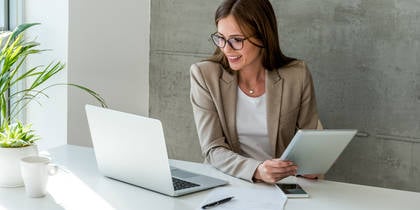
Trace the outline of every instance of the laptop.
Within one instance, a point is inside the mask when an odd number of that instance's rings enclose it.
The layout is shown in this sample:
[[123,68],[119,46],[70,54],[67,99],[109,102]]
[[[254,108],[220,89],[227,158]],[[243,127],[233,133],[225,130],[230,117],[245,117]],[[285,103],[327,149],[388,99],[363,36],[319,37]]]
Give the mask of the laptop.
[[325,174],[331,167],[342,152],[353,138],[357,132],[357,130],[351,129],[327,129],[323,130],[299,130],[295,135],[279,159],[284,160],[289,160],[295,163],[298,167],[297,174],[303,175],[304,174]]
[[170,196],[178,196],[228,184],[228,182],[223,180],[190,172],[173,167],[169,165],[168,157],[162,125],[159,120],[113,110],[90,105],[86,105],[85,108],[98,167],[101,173],[106,176],[115,179]]

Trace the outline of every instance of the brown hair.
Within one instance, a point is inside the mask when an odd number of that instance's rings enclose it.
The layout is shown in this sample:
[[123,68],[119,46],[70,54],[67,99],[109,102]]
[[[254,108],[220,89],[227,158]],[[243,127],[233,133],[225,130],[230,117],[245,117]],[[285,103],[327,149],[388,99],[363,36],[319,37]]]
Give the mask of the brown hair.
[[[231,15],[235,18],[245,36],[253,35],[257,39],[261,41],[263,46],[262,53],[262,64],[264,68],[270,71],[281,67],[296,59],[287,57],[281,51],[279,42],[276,17],[271,4],[268,0],[225,0],[218,7],[215,14],[215,24],[217,25],[219,20],[228,16]],[[212,57],[211,57],[206,60],[219,63],[227,70],[231,71],[228,61],[221,49],[217,47]]]

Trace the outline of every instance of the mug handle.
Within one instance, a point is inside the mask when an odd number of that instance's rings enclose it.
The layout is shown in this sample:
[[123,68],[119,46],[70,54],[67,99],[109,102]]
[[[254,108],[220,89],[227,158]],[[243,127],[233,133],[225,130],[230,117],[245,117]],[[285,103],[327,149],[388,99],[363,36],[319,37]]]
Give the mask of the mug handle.
[[53,175],[57,174],[58,170],[58,166],[55,164],[48,164],[48,175]]

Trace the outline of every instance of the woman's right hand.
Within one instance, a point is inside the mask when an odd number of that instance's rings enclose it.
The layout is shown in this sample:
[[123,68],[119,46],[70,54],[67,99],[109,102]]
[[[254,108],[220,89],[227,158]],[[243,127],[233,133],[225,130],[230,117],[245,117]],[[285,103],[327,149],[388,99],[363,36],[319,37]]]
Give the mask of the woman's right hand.
[[274,183],[280,180],[289,176],[296,175],[297,169],[297,167],[293,162],[276,159],[271,159],[273,160],[267,160],[260,164],[257,169],[254,173],[254,178],[268,183]]

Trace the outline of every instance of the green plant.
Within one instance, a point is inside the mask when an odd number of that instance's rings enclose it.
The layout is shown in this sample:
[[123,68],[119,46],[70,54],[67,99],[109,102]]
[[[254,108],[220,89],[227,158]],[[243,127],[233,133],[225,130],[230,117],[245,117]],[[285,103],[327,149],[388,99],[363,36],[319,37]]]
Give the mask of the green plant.
[[31,129],[32,124],[23,125],[22,123],[18,122],[16,123],[10,124],[10,125],[5,123],[0,129],[0,147],[21,147],[28,146],[32,144],[37,140],[40,138],[34,134],[34,130]]
[[[44,92],[47,89],[59,85],[66,85],[78,88],[86,92],[98,100],[102,107],[107,107],[104,99],[97,93],[83,86],[71,83],[59,84],[50,85],[41,89],[42,85],[52,77],[64,69],[65,65],[60,62],[52,62],[45,66],[25,67],[25,62],[30,55],[38,54],[46,50],[36,49],[40,44],[34,41],[26,41],[24,37],[24,32],[31,27],[40,23],[27,23],[19,25],[13,32],[7,34],[8,38],[5,42],[0,38],[0,44],[1,48],[0,55],[0,142],[0,147],[18,147],[30,145],[38,138],[33,135],[33,130],[30,129],[30,125],[25,126],[21,123],[13,123],[18,114],[33,100],[40,95],[48,97]],[[26,82],[26,87],[15,92],[10,91],[12,87],[20,82]]]

